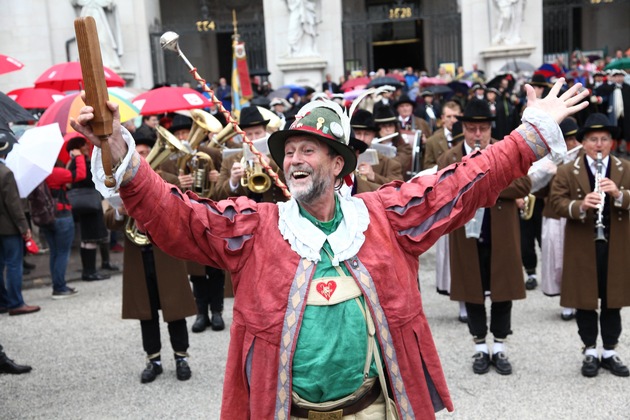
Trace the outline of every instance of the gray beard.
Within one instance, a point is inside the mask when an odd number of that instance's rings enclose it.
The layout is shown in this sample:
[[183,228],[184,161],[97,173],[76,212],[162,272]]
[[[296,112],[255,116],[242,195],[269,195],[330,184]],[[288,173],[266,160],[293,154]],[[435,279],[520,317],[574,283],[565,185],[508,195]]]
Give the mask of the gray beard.
[[328,177],[321,177],[318,172],[311,174],[312,179],[310,187],[302,188],[298,191],[294,191],[292,187],[292,179],[290,174],[287,183],[293,198],[300,203],[309,205],[313,203],[326,193],[332,186],[332,180]]

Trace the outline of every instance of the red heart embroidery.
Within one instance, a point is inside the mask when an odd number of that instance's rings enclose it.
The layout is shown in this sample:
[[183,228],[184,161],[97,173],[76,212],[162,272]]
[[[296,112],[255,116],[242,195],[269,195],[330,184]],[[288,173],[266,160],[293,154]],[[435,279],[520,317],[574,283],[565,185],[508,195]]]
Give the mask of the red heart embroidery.
[[337,285],[336,286],[336,282],[331,280],[327,283],[321,282],[317,284],[316,288],[317,292],[321,294],[322,296],[328,300],[329,300],[336,289]]

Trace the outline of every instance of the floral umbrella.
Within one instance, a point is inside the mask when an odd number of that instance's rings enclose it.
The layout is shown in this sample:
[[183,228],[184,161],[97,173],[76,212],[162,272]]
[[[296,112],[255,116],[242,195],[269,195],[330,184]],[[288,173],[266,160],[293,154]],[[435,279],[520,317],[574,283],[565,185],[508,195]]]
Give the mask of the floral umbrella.
[[[67,96],[61,100],[53,104],[43,113],[38,122],[37,126],[58,123],[63,136],[67,133],[76,131],[70,125],[69,121],[71,117],[75,118],[78,117],[80,110],[85,105],[78,92]],[[139,110],[127,100],[115,94],[110,92],[109,96],[109,100],[118,104],[121,116],[121,122],[127,121],[139,115]]]

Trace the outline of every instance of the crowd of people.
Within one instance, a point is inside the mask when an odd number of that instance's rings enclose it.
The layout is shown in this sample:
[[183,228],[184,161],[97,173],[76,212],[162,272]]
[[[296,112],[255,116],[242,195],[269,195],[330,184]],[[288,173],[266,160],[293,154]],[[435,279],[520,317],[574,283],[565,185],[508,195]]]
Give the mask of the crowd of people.
[[[453,406],[423,311],[417,282],[418,256],[432,246],[436,247],[436,290],[459,303],[458,319],[467,325],[474,347],[472,372],[486,374],[492,365],[501,376],[513,373],[507,343],[511,330],[512,303],[539,286],[549,296],[561,295],[561,319],[576,321],[584,355],[581,374],[593,378],[603,367],[618,376],[630,376],[616,349],[621,332],[621,308],[629,305],[630,285],[624,277],[622,261],[630,256],[630,167],[623,145],[630,137],[625,114],[630,107],[630,90],[623,71],[595,72],[585,89],[563,79],[554,84],[538,73],[521,85],[508,73],[486,86],[478,69],[479,80],[464,90],[420,89],[420,78],[409,68],[393,88],[377,88],[348,103],[329,75],[322,86],[323,96],[312,89],[288,98],[274,98],[267,107],[251,105],[241,109],[237,124],[260,152],[260,160],[218,107],[165,115],[145,115],[138,127],[129,121],[117,126],[110,140],[121,201],[99,180],[100,160],[89,161],[90,153],[100,154],[99,141],[88,128],[92,110],[87,106],[72,124],[76,132],[66,138],[67,162],[60,161],[45,183],[55,202],[55,223],[42,228],[49,246],[54,299],[75,296],[78,291],[64,280],[76,221],[80,226],[83,281],[105,280],[115,268],[109,260],[109,231],[124,231],[122,318],[138,320],[147,361],[139,379],[148,384],[163,373],[159,313],[167,324],[177,379],[186,381],[193,374],[188,362],[189,340],[186,317],[196,315],[191,331],[224,330],[223,303],[225,292],[236,294],[222,408],[224,415],[247,411],[265,417],[280,415],[299,417],[332,412],[424,417]],[[22,302],[20,290],[23,242],[32,236],[23,208],[8,209],[10,231],[1,233],[7,288],[1,290],[0,311],[16,315],[40,310]],[[108,199],[105,210],[85,211],[73,204],[73,193],[82,189],[99,192]],[[23,373],[31,369],[6,358],[0,346],[0,372]],[[9,131],[0,133],[0,158],[5,158],[14,139]],[[226,108],[229,87],[223,78],[215,92]],[[436,77],[458,79],[441,69]],[[382,247],[387,247],[390,259],[381,258]],[[101,271],[95,264],[100,249]],[[384,70],[367,77],[386,76]],[[490,301],[489,320],[484,302]]]

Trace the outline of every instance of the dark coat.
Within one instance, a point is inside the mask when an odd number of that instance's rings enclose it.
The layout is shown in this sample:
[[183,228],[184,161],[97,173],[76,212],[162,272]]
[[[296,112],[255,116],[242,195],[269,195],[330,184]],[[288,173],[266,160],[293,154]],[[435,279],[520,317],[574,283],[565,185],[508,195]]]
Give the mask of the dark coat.
[[403,180],[402,168],[400,162],[394,159],[385,156],[381,154],[378,154],[379,162],[378,164],[373,166],[372,168],[375,174],[375,178],[373,183],[380,185],[388,183],[394,180]]
[[[565,307],[593,310],[598,308],[598,293],[594,239],[594,224],[595,212],[589,209],[584,219],[579,219],[579,208],[584,198],[591,190],[586,166],[582,155],[573,162],[560,166],[552,182],[550,197],[550,202],[557,214],[566,218],[565,239],[561,299],[560,304]],[[610,226],[607,292],[608,304],[609,308],[619,308],[630,305],[630,279],[625,268],[630,257],[630,162],[611,156],[609,163],[611,179],[623,194],[622,207],[614,206],[612,198],[607,195],[610,211]]]
[[[494,206],[488,209],[491,213],[491,300],[497,302],[508,301],[526,298],[523,279],[520,246],[520,232],[518,211],[515,200],[526,196],[531,189],[531,180],[526,176],[515,180],[505,189],[501,192]],[[477,238],[466,238],[464,226],[450,233],[449,237],[451,270],[451,300],[482,304],[485,298],[481,279],[477,247]],[[462,160],[464,148],[463,144],[451,149],[443,155],[438,164],[441,168]]]
[[0,235],[24,235],[29,229],[13,172],[4,164],[0,162]]
[[[188,280],[185,261],[167,255],[156,246],[152,244],[154,256],[160,304],[165,322],[170,322],[182,319],[196,314],[197,312],[192,292]],[[148,320],[152,319],[150,302],[147,288],[141,247],[136,245],[125,236],[123,263],[123,286],[122,319],[131,319]],[[115,221],[115,212],[114,208],[109,208],[105,214],[107,227],[113,230],[124,230],[128,216],[122,221]]]

